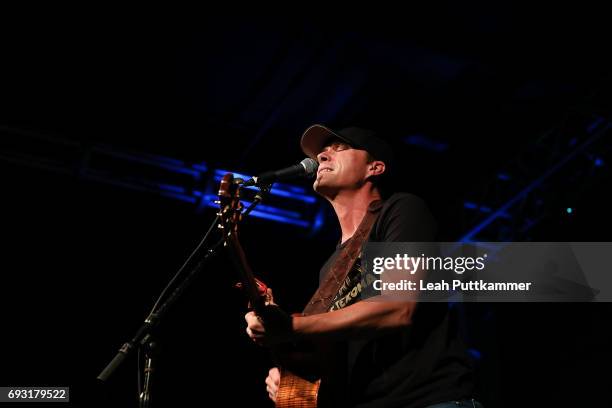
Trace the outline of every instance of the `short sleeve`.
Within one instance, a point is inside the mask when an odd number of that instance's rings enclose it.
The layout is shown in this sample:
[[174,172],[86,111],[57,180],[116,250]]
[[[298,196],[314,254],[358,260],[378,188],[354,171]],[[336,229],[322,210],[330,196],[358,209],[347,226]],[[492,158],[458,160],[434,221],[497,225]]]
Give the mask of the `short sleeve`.
[[376,227],[374,239],[380,242],[434,242],[437,228],[435,220],[424,201],[415,195],[404,193],[392,195],[384,205]]

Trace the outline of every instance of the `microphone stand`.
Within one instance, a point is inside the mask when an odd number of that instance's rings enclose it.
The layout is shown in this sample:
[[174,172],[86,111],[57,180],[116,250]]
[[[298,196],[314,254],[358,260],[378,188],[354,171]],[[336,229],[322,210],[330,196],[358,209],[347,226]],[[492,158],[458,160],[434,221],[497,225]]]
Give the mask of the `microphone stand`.
[[242,214],[243,217],[246,217],[257,205],[263,201],[264,197],[268,194],[272,187],[272,182],[267,184],[257,184],[259,191],[255,196],[251,204]]
[[[144,384],[143,391],[139,394],[140,408],[149,408],[151,404],[151,396],[152,380],[159,352],[159,345],[152,340],[152,331],[160,323],[162,318],[190,285],[198,273],[210,258],[216,255],[219,247],[224,241],[223,237],[211,247],[207,249],[205,255],[200,259],[183,280],[157,309],[152,311],[138,330],[132,339],[123,344],[115,356],[96,378],[102,382],[106,382],[117,369],[133,351],[135,347],[145,349]],[[242,214],[241,221],[260,203],[271,188],[272,184],[257,185],[259,190],[251,204]],[[240,185],[244,183],[243,179],[236,178],[235,182]],[[210,229],[218,222],[216,217]]]
[[152,336],[148,336],[143,340],[146,340],[144,347],[143,345],[145,360],[145,364],[143,369],[144,377],[142,391],[139,396],[139,408],[151,408],[151,389],[153,381],[153,376],[156,366],[157,355],[159,351],[159,344],[152,339]]

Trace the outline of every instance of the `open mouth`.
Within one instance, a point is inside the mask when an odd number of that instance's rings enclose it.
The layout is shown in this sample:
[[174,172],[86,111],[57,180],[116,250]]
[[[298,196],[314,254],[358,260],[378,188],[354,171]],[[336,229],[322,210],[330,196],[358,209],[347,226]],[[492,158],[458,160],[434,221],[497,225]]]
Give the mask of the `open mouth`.
[[334,171],[330,168],[325,168],[321,169],[317,172],[320,174],[325,172],[329,172]]

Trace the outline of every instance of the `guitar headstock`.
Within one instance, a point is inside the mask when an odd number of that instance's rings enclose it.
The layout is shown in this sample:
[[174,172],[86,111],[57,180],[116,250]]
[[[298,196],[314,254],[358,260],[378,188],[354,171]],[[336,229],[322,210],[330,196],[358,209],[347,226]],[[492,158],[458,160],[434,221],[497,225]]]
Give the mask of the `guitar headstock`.
[[218,202],[220,207],[218,212],[219,218],[219,228],[223,229],[223,234],[226,240],[230,236],[237,234],[238,223],[240,223],[243,206],[240,200],[239,193],[239,185],[235,181],[232,173],[228,173],[223,176],[221,181],[218,194],[219,200]]

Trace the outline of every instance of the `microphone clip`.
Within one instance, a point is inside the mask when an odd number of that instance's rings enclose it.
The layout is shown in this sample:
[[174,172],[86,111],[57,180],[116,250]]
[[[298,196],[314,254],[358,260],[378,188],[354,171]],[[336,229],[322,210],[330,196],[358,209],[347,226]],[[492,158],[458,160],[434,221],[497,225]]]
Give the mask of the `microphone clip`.
[[263,190],[269,190],[272,186],[273,182],[259,182],[263,179],[262,178],[258,176],[253,176],[252,178],[246,181],[242,181],[242,187],[256,186],[257,187]]

